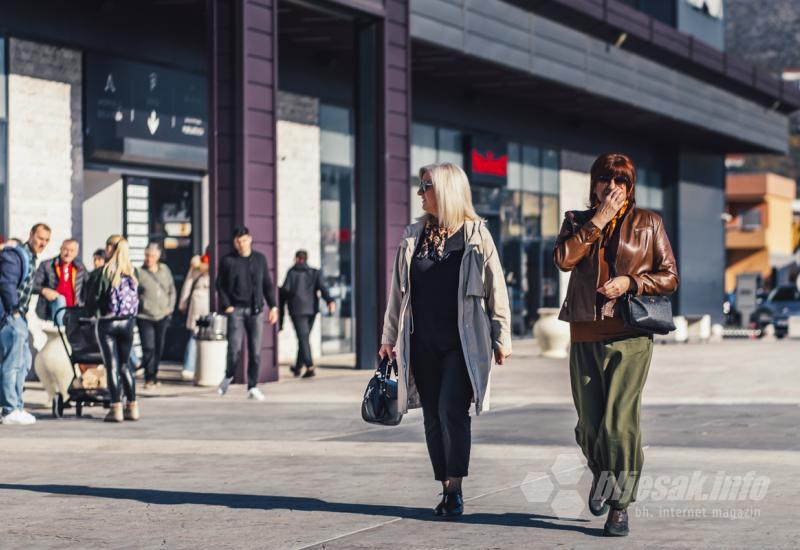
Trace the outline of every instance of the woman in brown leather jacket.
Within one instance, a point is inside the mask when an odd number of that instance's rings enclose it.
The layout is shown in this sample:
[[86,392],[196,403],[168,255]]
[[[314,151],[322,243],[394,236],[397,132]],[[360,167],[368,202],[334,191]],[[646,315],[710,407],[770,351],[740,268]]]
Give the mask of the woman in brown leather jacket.
[[634,501],[643,461],[640,426],[641,395],[651,361],[653,345],[652,335],[625,326],[615,301],[626,293],[641,295],[664,295],[673,293],[678,285],[676,262],[660,216],[635,206],[636,170],[630,158],[621,154],[603,154],[596,159],[590,170],[590,210],[567,212],[554,251],[554,260],[559,269],[571,272],[567,294],[558,318],[571,324],[570,375],[573,396],[578,415],[576,438],[594,476],[588,506],[594,515],[600,516],[610,509],[603,533],[608,536],[626,536],[629,531],[626,507]]

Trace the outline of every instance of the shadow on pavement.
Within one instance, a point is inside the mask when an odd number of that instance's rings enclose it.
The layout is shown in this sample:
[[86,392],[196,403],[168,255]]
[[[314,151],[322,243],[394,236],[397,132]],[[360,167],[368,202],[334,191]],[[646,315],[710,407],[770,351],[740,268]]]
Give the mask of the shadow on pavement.
[[[95,487],[80,485],[67,485],[45,484],[41,485],[0,483],[0,490],[26,491],[59,495],[88,497],[138,501],[147,504],[172,505],[199,505],[222,506],[235,509],[250,509],[259,510],[284,509],[297,511],[342,513],[405,518],[426,521],[443,521],[432,516],[430,508],[407,507],[403,506],[329,502],[324,500],[302,497],[170,491],[147,489]],[[462,516],[457,522],[461,523],[574,531],[593,536],[602,536],[602,529],[579,525],[559,524],[544,520],[560,520],[556,517],[522,513],[475,513]],[[565,521],[588,523],[586,519],[577,518]]]

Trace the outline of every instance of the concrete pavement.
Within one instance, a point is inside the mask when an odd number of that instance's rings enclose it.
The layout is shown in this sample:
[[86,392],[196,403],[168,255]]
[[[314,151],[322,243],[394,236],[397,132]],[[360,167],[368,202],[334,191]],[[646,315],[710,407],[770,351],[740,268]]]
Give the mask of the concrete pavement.
[[[413,411],[395,428],[369,426],[359,419],[360,396],[370,373],[334,368],[324,369],[315,380],[286,379],[264,387],[266,403],[247,401],[241,385],[223,399],[212,391],[175,383],[141,395],[143,421],[114,426],[100,422],[104,411],[89,409],[92,418],[52,420],[46,408],[33,409],[40,422],[29,428],[0,426],[2,454],[0,548],[110,547],[115,548],[508,548],[614,546],[620,543],[601,538],[603,519],[590,517],[581,504],[589,482],[571,435],[575,422],[565,361],[539,359],[531,341],[518,341],[512,363],[494,370],[492,411],[473,419],[474,442],[470,476],[464,483],[468,514],[458,522],[435,521],[429,514],[438,497],[424,445],[420,413]],[[632,535],[623,544],[634,547],[800,548],[800,534],[795,507],[800,490],[800,342],[728,341],[719,344],[657,346],[644,396],[643,422],[647,477],[653,485],[631,510]],[[726,495],[712,494],[715,480],[738,486]],[[698,492],[686,491],[686,480],[706,479]],[[763,495],[755,489],[754,480],[768,483]],[[43,402],[42,394],[31,390],[28,399]]]

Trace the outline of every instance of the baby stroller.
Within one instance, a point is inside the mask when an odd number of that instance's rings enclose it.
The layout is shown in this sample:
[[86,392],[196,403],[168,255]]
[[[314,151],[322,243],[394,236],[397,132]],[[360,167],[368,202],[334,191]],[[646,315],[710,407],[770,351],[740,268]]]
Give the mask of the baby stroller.
[[62,402],[53,406],[53,417],[60,418],[63,414],[63,408],[71,402],[74,403],[76,416],[81,417],[84,405],[94,406],[101,405],[105,408],[110,408],[110,396],[105,383],[105,376],[97,377],[97,370],[87,366],[101,366],[103,362],[95,334],[96,319],[86,317],[84,308],[79,306],[60,308],[56,314],[56,319],[63,311],[63,319],[61,324],[57,324],[59,335],[72,365],[74,376],[68,390],[68,398],[66,402]]

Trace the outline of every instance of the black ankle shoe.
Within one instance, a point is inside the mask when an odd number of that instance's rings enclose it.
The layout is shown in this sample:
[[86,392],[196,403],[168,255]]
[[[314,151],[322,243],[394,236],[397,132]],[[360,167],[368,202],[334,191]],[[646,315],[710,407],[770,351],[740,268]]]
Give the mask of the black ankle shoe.
[[443,516],[446,518],[454,518],[462,515],[464,511],[464,503],[462,495],[459,493],[445,493],[443,501]]
[[613,509],[612,507],[604,527],[604,536],[612,536],[621,537],[628,536],[629,532],[628,515],[626,509]]
[[312,367],[306,370],[305,374],[303,374],[302,378],[311,378],[315,376],[315,369]]
[[445,504],[446,500],[446,496],[443,492],[441,501],[437,504],[433,511],[435,516],[439,517],[444,515]]
[[593,475],[593,479],[588,500],[589,511],[595,516],[602,516],[609,512],[609,506],[602,495],[597,495],[597,486],[600,479],[598,475]]
[[301,373],[302,367],[298,367],[297,366],[293,367],[290,367],[290,370],[295,378],[300,377]]

